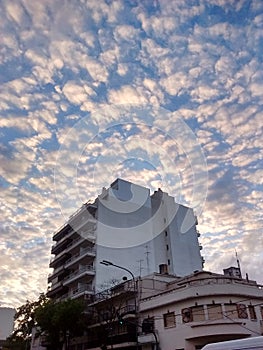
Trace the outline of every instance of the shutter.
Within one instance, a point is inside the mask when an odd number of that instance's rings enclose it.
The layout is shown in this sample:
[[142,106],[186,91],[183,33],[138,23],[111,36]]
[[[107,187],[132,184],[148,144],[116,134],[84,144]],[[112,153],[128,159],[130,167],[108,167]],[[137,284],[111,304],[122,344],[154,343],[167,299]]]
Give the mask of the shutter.
[[243,319],[247,319],[248,317],[246,306],[245,304],[237,304],[238,317]]
[[186,308],[182,309],[182,319],[183,323],[193,322],[192,321],[192,312],[191,308]]

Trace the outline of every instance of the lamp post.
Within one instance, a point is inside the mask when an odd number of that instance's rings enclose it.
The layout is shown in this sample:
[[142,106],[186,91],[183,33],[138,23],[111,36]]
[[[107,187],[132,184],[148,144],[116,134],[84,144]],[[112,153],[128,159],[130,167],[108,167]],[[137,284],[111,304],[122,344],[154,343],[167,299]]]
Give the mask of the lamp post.
[[[122,266],[113,263],[113,262],[106,260],[104,260],[99,263],[106,266],[112,266],[118,268],[127,272],[131,275],[133,283],[134,288],[135,300],[134,307],[135,305],[135,315],[137,318],[137,293],[136,282],[134,274],[128,269]],[[138,341],[137,324],[137,319],[135,325],[136,343],[136,349],[138,349]]]

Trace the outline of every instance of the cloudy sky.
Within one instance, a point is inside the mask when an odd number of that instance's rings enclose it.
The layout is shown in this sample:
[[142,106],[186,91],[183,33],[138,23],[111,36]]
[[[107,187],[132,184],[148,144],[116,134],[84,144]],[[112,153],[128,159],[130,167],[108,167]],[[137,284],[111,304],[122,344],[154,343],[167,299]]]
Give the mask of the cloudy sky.
[[21,0],[1,0],[0,83],[0,173],[1,195],[0,220],[1,227],[0,246],[0,304],[18,306],[27,299],[33,300],[41,292],[45,291],[53,232],[83,203],[99,194],[103,186],[108,187],[118,176],[155,190],[160,187],[182,203],[193,207],[198,215],[203,248],[202,253],[206,260],[205,269],[217,272],[235,263],[235,248],[238,253],[243,273],[247,272],[250,278],[262,283],[263,244],[262,231],[262,191],[263,37],[263,0],[45,0],[41,1]]

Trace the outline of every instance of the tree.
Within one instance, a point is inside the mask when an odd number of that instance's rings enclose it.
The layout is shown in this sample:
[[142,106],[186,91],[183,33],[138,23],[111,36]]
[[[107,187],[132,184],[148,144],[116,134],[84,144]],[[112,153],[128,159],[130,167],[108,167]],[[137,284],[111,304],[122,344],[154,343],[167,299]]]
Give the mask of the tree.
[[4,345],[4,348],[15,350],[26,350],[30,349],[30,347],[32,332],[33,327],[36,325],[35,316],[35,310],[42,305],[46,304],[48,300],[45,294],[41,293],[37,301],[31,302],[27,300],[27,302],[18,308],[14,317],[15,325],[13,333],[7,339]]
[[35,314],[35,318],[38,327],[40,331],[39,333],[46,336],[47,349],[60,350],[67,341],[72,338],[82,335],[85,328],[86,320],[84,311],[85,309],[85,305],[83,301],[77,300],[73,300],[69,299],[62,302],[56,303],[51,300],[45,304],[41,305],[36,309]]

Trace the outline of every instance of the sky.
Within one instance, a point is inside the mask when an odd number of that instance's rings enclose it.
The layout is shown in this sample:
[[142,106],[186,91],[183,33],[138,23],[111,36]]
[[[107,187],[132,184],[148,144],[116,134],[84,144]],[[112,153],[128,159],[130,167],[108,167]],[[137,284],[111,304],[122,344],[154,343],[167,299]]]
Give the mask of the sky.
[[263,40],[263,0],[70,0],[44,1],[18,0],[1,0],[0,47],[0,178],[1,193],[0,220],[0,305],[16,307],[46,291],[53,234],[81,204],[94,198],[119,177],[149,188],[153,191],[160,187],[181,203],[193,207],[198,217],[202,254],[205,259],[205,270],[221,273],[222,269],[236,264],[235,250],[238,255],[243,273],[263,284],[262,188]]

